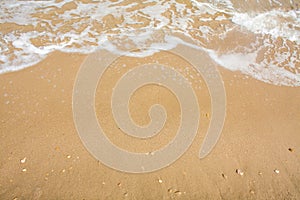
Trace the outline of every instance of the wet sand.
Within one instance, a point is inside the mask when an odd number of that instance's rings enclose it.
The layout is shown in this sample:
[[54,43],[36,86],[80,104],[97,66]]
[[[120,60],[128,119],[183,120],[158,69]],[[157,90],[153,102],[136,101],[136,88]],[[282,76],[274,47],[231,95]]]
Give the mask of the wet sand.
[[[72,104],[72,92],[77,72],[86,55],[55,52],[35,66],[19,71],[0,75],[0,134],[1,138],[0,175],[0,199],[300,199],[300,148],[300,122],[300,88],[274,86],[249,78],[237,72],[232,72],[219,67],[227,93],[227,116],[221,137],[216,147],[207,157],[201,160],[197,157],[209,120],[210,107],[207,98],[207,91],[199,90],[197,94],[202,100],[203,106],[201,111],[202,121],[197,136],[189,150],[178,160],[170,166],[156,172],[144,174],[128,174],[113,170],[98,162],[85,148],[79,138],[73,121]],[[108,109],[99,96],[99,102],[96,106],[99,118],[107,129],[112,130],[109,137],[113,142],[125,148],[135,146],[130,150],[140,151],[157,148],[165,143],[172,135],[171,131],[165,133],[166,137],[161,133],[162,140],[154,140],[147,145],[126,139],[120,132],[116,131],[109,115],[101,115],[103,109]],[[177,113],[176,101],[172,95],[162,89],[146,89],[135,95],[132,102],[133,118],[141,124],[146,123],[148,119],[143,110],[149,109],[135,104],[146,95],[150,96],[160,90],[168,105],[175,105],[173,111]],[[176,130],[178,119],[171,114],[168,119],[175,123],[167,123],[169,130]],[[147,103],[159,100],[159,95]],[[137,105],[142,111],[134,109]],[[110,85],[109,78],[107,84]]]

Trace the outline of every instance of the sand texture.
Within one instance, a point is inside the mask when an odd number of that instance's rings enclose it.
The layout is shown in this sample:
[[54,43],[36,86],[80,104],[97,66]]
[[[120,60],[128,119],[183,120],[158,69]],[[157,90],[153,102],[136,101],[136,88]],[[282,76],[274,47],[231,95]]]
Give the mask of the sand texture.
[[[197,136],[189,150],[172,165],[156,172],[144,174],[129,174],[110,169],[97,160],[86,150],[78,136],[73,120],[72,105],[72,92],[77,72],[86,55],[55,52],[37,65],[20,71],[0,75],[1,94],[0,115],[1,154],[0,159],[0,199],[300,199],[300,159],[299,155],[300,131],[300,88],[274,86],[220,68],[227,95],[227,116],[220,140],[209,156],[201,160],[197,157],[199,149],[209,122],[211,110],[205,85],[196,92],[201,101],[201,120]],[[111,110],[108,103],[109,95],[101,96],[112,91],[108,86],[112,85],[118,75],[113,67],[103,80],[102,87],[98,87],[96,98],[96,110],[99,120],[107,131],[108,136],[115,144],[132,151],[150,151],[164,145],[173,135],[173,131],[178,127],[178,103],[172,94],[164,88],[157,86],[148,86],[143,88],[133,96],[130,105],[133,118],[138,124],[145,124],[150,120],[146,113],[151,104],[158,102],[166,106],[168,113],[167,131],[163,132],[148,142],[132,140],[117,129],[111,118]],[[135,63],[129,58],[125,59],[129,66]]]

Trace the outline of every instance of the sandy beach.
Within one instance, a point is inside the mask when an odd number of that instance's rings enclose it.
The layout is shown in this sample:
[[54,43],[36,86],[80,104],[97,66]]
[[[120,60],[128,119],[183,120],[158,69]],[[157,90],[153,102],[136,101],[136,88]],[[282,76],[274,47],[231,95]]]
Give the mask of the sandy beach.
[[[66,0],[32,1],[2,0],[0,6],[0,200],[51,199],[131,199],[185,199],[189,200],[210,199],[272,199],[277,200],[300,199],[300,57],[299,4],[295,1],[278,0],[262,1],[178,1],[103,1],[97,2],[85,0],[71,1]],[[181,103],[174,92],[159,84],[148,84],[136,90],[130,98],[128,109],[132,120],[139,126],[145,126],[152,121],[148,112],[152,105],[159,104],[164,107],[167,117],[162,130],[158,134],[146,139],[141,139],[127,135],[115,120],[111,100],[117,82],[129,71],[144,64],[155,63],[170,67],[183,76],[193,90],[199,109],[200,118],[195,138],[191,145],[179,159],[162,169],[148,173],[128,173],[110,168],[92,155],[80,136],[74,113],[74,90],[79,72],[86,59],[98,49],[122,55],[106,69],[95,90],[95,103],[90,106],[95,110],[97,121],[110,142],[122,149],[132,153],[143,153],[151,157],[174,138],[182,120]],[[219,140],[208,156],[199,159],[199,151],[214,115],[209,86],[191,63],[183,57],[177,56],[169,52],[179,45],[186,45],[204,52],[206,56],[199,65],[205,66],[209,63],[214,63],[220,73],[226,93],[226,111],[225,122]],[[133,49],[138,56],[130,56]],[[190,40],[181,40],[183,35]],[[90,77],[86,77],[86,82],[90,82]],[[127,159],[115,156],[123,161]]]
[[[83,145],[79,138],[73,122],[72,105],[72,92],[75,79],[80,66],[86,56],[78,54],[67,54],[55,52],[37,65],[17,72],[2,74],[0,79],[1,83],[1,170],[0,193],[1,199],[299,199],[300,171],[299,143],[300,93],[300,88],[274,86],[220,68],[227,95],[227,115],[223,131],[220,140],[209,156],[201,160],[197,157],[200,145],[204,137],[205,123],[199,129],[196,139],[189,150],[178,160],[172,165],[156,172],[144,174],[129,174],[110,169],[93,158]],[[124,143],[124,137],[114,135],[122,135],[116,131],[111,136],[114,143],[129,147],[134,143],[136,151],[143,150],[143,144],[136,144],[132,141],[128,140]],[[163,144],[164,139],[158,142],[154,140],[147,148],[155,148]],[[143,113],[132,113],[138,119],[143,119]],[[209,112],[210,108],[206,104],[202,112]],[[145,93],[141,92],[135,98],[144,98]],[[169,102],[175,101],[171,95],[167,96]],[[109,120],[109,116],[104,115],[100,120]],[[171,124],[169,129],[176,128],[177,124]],[[169,120],[177,121],[170,116]],[[206,93],[202,92],[203,100]],[[158,95],[154,100],[160,100]]]

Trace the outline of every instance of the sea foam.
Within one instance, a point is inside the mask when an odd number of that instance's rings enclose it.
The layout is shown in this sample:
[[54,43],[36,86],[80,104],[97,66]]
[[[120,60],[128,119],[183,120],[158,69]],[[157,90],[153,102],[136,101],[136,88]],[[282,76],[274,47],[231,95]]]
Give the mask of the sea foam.
[[[221,66],[230,70],[239,71],[259,80],[276,85],[300,86],[300,10],[282,10],[278,7],[272,10],[257,11],[251,10],[245,12],[236,3],[229,0],[211,1],[210,0],[201,2],[194,0],[184,3],[174,0],[167,1],[147,0],[142,3],[118,1],[96,1],[86,2],[66,0],[60,1],[51,0],[43,1],[2,0],[0,4],[0,73],[16,71],[33,65],[41,61],[50,53],[54,51],[73,52],[88,54],[100,49],[105,49],[121,55],[136,56],[147,56],[162,50],[170,50],[183,41],[179,38],[176,38],[176,34],[184,35],[192,40],[201,49],[208,52],[212,59]],[[229,35],[237,35],[241,38],[253,38],[245,43]],[[287,1],[270,1],[270,5],[284,5]],[[139,53],[133,53],[127,50],[132,48],[142,49]]]

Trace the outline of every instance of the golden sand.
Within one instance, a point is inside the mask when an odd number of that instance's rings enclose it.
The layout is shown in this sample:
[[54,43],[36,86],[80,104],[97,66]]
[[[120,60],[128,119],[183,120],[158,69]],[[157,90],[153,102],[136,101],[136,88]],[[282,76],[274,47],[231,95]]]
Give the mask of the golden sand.
[[[0,75],[0,199],[161,199],[279,199],[300,199],[300,100],[300,87],[290,87],[271,85],[244,75],[238,72],[233,72],[219,66],[227,96],[226,118],[222,134],[216,146],[210,154],[202,160],[198,158],[199,150],[209,125],[212,110],[207,85],[192,67],[187,75],[182,67],[177,68],[191,83],[199,101],[200,111],[200,122],[196,138],[187,152],[173,164],[161,170],[143,174],[131,174],[117,171],[109,168],[98,161],[87,151],[79,137],[73,120],[72,103],[72,94],[77,72],[87,55],[54,51],[38,64],[19,71]],[[106,71],[97,89],[95,106],[98,119],[109,139],[116,145],[129,151],[138,152],[151,152],[167,144],[174,136],[180,121],[180,108],[174,94],[165,88],[157,85],[149,85],[140,89],[132,96],[129,107],[133,120],[140,125],[148,124],[150,119],[147,114],[149,107],[155,103],[160,103],[165,107],[168,117],[164,130],[149,140],[140,140],[127,136],[116,126],[110,107],[112,88],[125,71],[136,66],[138,62],[147,62],[152,59],[171,66],[186,66],[183,60],[171,59],[167,52],[161,52],[146,58],[122,58]],[[263,43],[268,36],[248,32],[233,24],[228,18],[227,14],[217,12],[212,16],[200,16],[214,19],[221,16],[225,18],[222,22],[198,20],[199,16],[195,16],[189,34],[209,49],[217,50],[222,53],[235,49],[238,44],[247,47],[254,42]],[[62,22],[58,14],[77,6],[73,3],[68,3],[60,9],[48,13],[38,12],[35,17],[42,19],[36,28],[31,25],[22,26],[12,23],[0,24],[1,32],[5,34],[13,31],[26,32],[36,30],[43,32],[47,27],[42,27],[43,20],[53,19],[53,24]],[[123,23],[124,18],[115,18],[109,14],[103,18],[103,25],[93,21],[93,27],[97,33],[119,31],[116,27]],[[285,53],[287,48],[282,48],[282,39],[278,38],[274,41],[270,39],[273,48],[262,49],[257,60],[267,57],[268,63],[274,59],[274,52]],[[272,6],[265,4],[258,4],[254,0],[243,3],[233,0],[233,4],[241,4],[240,10],[271,10]],[[38,47],[47,44],[69,42],[70,37],[66,37],[64,41],[51,41],[48,37],[38,38],[31,43]],[[206,25],[214,30],[213,34],[204,36],[192,31],[201,25]],[[288,65],[288,62],[276,63],[279,67],[285,68],[295,74],[300,67],[298,58],[294,68]],[[77,19],[73,19],[56,31],[63,33],[70,31]],[[295,42],[287,41],[295,53],[300,52],[299,46]],[[136,18],[147,27],[150,22],[143,15]],[[295,9],[298,4],[290,9],[288,0],[282,0],[284,10]],[[170,18],[171,12],[176,10],[174,6],[162,14]],[[9,42],[7,54],[12,53],[15,49]],[[84,22],[76,31],[81,32],[87,26]],[[140,2],[133,10],[145,6]],[[224,27],[229,24],[232,29],[227,32]],[[139,24],[128,24],[134,28],[139,28]],[[133,1],[123,1],[124,6]],[[226,32],[226,39],[219,37]],[[184,2],[190,8],[189,1],[177,1]],[[124,63],[129,67],[123,68]]]
[[[198,98],[204,99],[201,113],[202,121],[196,139],[188,151],[172,165],[156,172],[144,174],[128,174],[110,169],[94,159],[81,142],[74,126],[71,106],[73,85],[80,66],[86,56],[77,54],[67,54],[55,52],[37,65],[17,72],[0,75],[1,95],[1,120],[0,133],[1,137],[0,176],[0,199],[190,199],[299,199],[299,176],[300,112],[300,88],[274,86],[219,68],[226,88],[227,98],[227,114],[224,128],[220,140],[209,156],[201,160],[197,156],[208,123],[205,117],[209,117],[210,108],[205,90],[198,90]],[[130,105],[133,117],[140,124],[148,122],[145,107],[154,102],[162,102],[170,112],[168,120],[172,122],[166,124],[169,130],[175,130],[178,126],[176,116],[171,112],[178,112],[174,96],[163,88],[154,89],[149,86],[134,95]],[[101,110],[110,110],[97,92],[96,98],[100,98],[97,110],[99,118],[107,129],[111,129],[107,136],[116,144],[134,151],[154,149],[164,144],[164,141],[172,137],[171,131],[159,135],[164,139],[158,140],[154,139],[145,146],[144,142],[140,143],[128,139],[115,129],[110,115],[101,115]],[[145,101],[143,105],[137,105],[146,95],[151,96],[155,96]],[[106,82],[107,86],[112,84],[113,80],[108,78]],[[175,111],[167,107],[174,104]],[[160,100],[162,94],[165,100]]]

